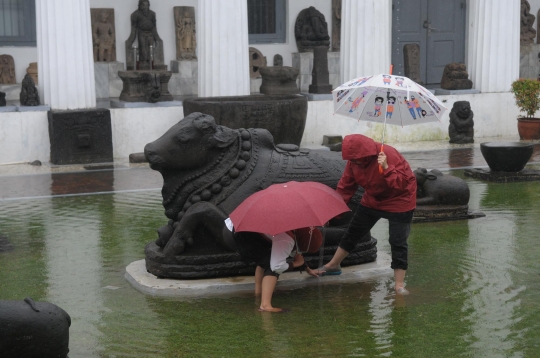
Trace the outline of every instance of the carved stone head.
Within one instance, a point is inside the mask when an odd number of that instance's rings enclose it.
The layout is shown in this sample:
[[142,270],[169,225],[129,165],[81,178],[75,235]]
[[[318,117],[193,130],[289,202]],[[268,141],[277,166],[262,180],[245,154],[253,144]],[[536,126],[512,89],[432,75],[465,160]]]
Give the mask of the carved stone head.
[[149,0],[139,0],[138,6],[139,10],[144,11],[148,11],[150,7],[150,3]]
[[460,119],[466,119],[470,116],[471,112],[471,109],[470,102],[466,101],[458,101],[454,103],[453,108],[453,109],[457,115]]

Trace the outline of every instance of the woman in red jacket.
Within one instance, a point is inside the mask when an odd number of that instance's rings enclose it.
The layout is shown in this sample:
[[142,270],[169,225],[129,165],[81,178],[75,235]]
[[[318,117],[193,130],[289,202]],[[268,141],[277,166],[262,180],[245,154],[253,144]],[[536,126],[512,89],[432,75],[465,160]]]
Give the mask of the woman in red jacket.
[[[408,163],[395,148],[384,145],[384,152],[381,151],[381,144],[365,136],[358,134],[345,136],[342,146],[342,156],[344,160],[348,160],[343,174],[337,186],[337,192],[348,202],[360,186],[366,190],[354,214],[335,254],[329,263],[312,272],[316,274],[333,275],[341,273],[340,263],[354,248],[359,241],[368,233],[379,219],[384,218],[389,220],[389,241],[391,246],[392,256],[391,266],[394,270],[396,294],[405,295],[409,293],[404,286],[405,273],[408,267],[407,256],[408,252],[407,239],[409,235],[414,210],[416,206],[416,194],[417,186],[416,179]],[[382,168],[382,174],[379,169],[379,164]]]

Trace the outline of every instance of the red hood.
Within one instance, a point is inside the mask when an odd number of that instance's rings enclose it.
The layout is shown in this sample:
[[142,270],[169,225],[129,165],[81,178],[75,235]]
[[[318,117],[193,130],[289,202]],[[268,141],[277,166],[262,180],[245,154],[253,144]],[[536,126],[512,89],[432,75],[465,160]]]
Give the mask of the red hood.
[[371,156],[377,156],[379,151],[377,143],[370,138],[360,134],[353,134],[345,136],[345,137],[342,143],[342,158],[345,160],[355,160]]

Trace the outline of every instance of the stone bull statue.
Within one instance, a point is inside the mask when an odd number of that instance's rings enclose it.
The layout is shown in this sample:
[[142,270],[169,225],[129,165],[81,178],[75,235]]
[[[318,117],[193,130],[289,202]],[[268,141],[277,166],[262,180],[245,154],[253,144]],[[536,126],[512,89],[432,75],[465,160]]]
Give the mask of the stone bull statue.
[[[181,278],[203,278],[253,274],[254,266],[241,262],[232,233],[224,226],[224,220],[241,202],[252,194],[273,184],[291,181],[318,181],[335,189],[345,165],[339,153],[301,149],[297,145],[286,144],[274,145],[272,135],[266,129],[232,129],[215,124],[214,117],[197,112],[189,115],[169,129],[163,136],[145,147],[145,154],[151,168],[160,172],[165,180],[162,190],[163,204],[169,222],[158,229],[158,239],[146,246],[145,253],[147,270],[158,277]],[[344,266],[374,261],[376,257],[376,240],[367,234],[364,239],[347,258]],[[328,261],[333,254],[351,215],[333,221],[325,231],[326,242],[324,260]],[[352,200],[351,209],[356,206],[363,192],[361,188]],[[318,256],[306,257],[307,262],[318,262]]]
[[470,191],[466,183],[463,179],[444,174],[438,170],[434,169],[428,172],[425,168],[419,168],[414,171],[417,181],[418,188],[417,193],[417,206],[430,205],[468,205],[470,195]]
[[53,304],[45,302],[35,302],[30,298],[26,298],[22,301],[12,301],[0,300],[0,350],[2,358],[46,358],[53,357],[63,358],[67,357],[69,350],[69,328],[71,324],[70,316],[61,308]]

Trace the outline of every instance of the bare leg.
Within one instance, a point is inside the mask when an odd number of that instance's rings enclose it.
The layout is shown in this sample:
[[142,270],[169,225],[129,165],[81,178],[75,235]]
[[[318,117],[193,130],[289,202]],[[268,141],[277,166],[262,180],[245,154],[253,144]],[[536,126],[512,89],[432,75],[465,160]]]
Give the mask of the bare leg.
[[345,258],[348,256],[349,252],[345,251],[342,247],[338,247],[332,259],[326,264],[324,266],[328,268],[334,268],[339,266],[343,260]]
[[400,269],[396,269],[394,270],[395,284],[395,289],[397,294],[401,295],[405,295],[409,294],[409,291],[405,289],[404,284],[404,280],[406,272],[406,270]]
[[262,282],[262,289],[261,304],[260,309],[264,311],[271,312],[279,312],[283,309],[272,307],[271,301],[274,290],[277,283],[277,277],[270,275],[263,277]]
[[255,296],[260,296],[262,291],[262,284],[264,272],[264,270],[262,267],[258,266],[256,267],[255,278]]

